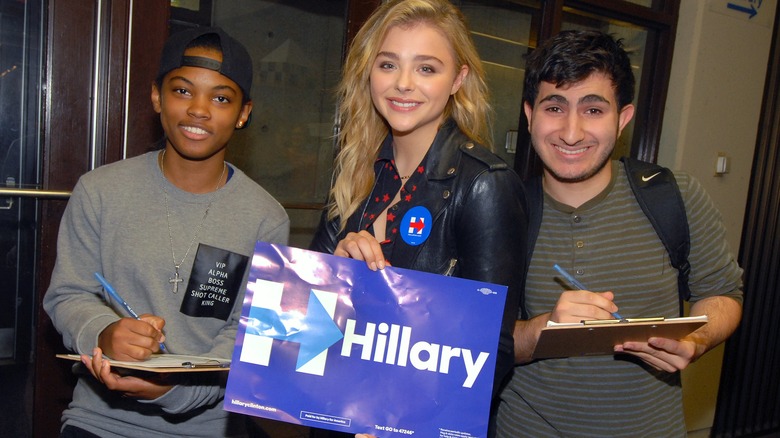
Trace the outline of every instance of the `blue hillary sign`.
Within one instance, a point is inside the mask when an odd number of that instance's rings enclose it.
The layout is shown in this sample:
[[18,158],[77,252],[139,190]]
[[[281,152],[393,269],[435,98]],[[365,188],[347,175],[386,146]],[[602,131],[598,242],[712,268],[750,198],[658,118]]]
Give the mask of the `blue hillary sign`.
[[369,271],[364,262],[258,241],[253,258],[224,403],[225,410],[308,426],[352,433],[368,433],[381,437],[484,437],[486,433],[499,333],[507,287],[392,267],[379,271]]

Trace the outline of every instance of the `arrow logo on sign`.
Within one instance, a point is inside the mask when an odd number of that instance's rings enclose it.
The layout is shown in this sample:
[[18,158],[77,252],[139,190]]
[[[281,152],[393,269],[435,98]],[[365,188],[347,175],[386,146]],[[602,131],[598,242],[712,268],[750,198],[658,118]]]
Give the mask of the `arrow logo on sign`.
[[296,368],[298,370],[331,346],[343,338],[343,334],[314,292],[311,290],[306,315],[295,312],[282,312],[266,308],[251,306],[249,312],[246,333],[300,344],[300,348]]

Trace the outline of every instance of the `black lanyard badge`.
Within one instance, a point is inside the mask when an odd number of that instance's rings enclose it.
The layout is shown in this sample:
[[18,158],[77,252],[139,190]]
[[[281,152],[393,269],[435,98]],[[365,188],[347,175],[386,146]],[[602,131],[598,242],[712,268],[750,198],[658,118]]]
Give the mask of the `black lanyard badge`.
[[210,317],[227,320],[231,313],[242,282],[249,257],[207,245],[199,244],[193,267],[180,309],[181,313],[195,317]]

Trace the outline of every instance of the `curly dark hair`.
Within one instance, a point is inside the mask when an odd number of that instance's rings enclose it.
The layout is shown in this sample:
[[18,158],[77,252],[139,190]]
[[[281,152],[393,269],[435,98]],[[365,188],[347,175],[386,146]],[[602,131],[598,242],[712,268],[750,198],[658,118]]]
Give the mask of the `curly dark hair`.
[[628,55],[625,50],[621,40],[599,31],[583,30],[562,31],[545,41],[528,55],[524,83],[523,100],[533,107],[538,94],[539,84],[544,81],[562,87],[582,81],[594,73],[602,73],[611,79],[615,90],[619,110],[631,103],[634,96],[635,80]]

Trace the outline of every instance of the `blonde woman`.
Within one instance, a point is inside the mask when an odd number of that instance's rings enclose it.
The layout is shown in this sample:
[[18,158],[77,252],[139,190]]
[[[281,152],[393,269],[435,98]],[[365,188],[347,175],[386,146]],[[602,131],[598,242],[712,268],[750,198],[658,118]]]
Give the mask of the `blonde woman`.
[[489,151],[488,104],[484,71],[461,12],[446,0],[396,0],[383,4],[358,32],[348,53],[339,90],[339,103],[342,125],[338,140],[340,147],[329,202],[310,249],[365,261],[371,269],[381,269],[388,265],[500,284],[509,286],[498,354],[495,390],[501,386],[514,364],[512,333],[517,314],[526,261],[526,211],[519,178],[507,164]]

